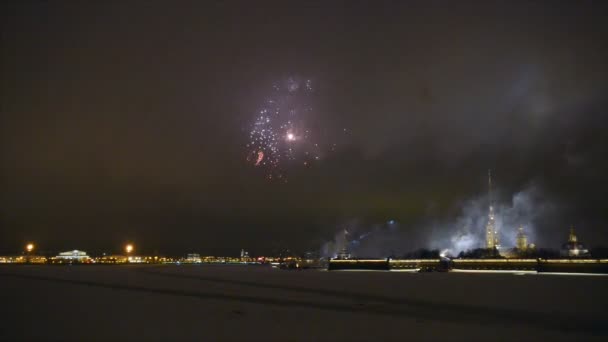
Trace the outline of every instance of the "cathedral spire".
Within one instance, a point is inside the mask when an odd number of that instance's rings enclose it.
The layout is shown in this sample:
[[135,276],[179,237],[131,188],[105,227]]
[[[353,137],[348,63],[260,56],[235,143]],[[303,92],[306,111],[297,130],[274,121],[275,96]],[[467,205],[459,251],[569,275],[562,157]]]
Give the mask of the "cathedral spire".
[[488,171],[488,200],[489,204],[488,221],[486,227],[486,248],[491,249],[495,249],[493,248],[499,247],[498,235],[496,230],[495,223],[493,204],[492,191],[492,179],[491,168]]
[[489,202],[491,206],[492,204],[492,180],[491,169],[489,169],[488,172],[488,184]]

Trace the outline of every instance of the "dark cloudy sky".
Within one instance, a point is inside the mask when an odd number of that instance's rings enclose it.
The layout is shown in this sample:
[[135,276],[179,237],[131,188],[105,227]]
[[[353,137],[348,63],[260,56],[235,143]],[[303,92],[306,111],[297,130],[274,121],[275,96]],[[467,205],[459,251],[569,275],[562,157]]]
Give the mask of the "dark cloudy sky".
[[[2,2],[0,156],[0,251],[17,251],[29,239],[49,251],[78,248],[93,251],[118,251],[126,240],[134,241],[145,252],[235,254],[242,248],[265,254],[280,245],[298,249],[317,247],[336,232],[338,226],[355,219],[371,223],[395,219],[413,241],[424,241],[426,219],[449,221],[461,213],[461,202],[485,193],[487,168],[493,168],[503,202],[532,184],[542,190],[542,200],[559,208],[551,217],[539,217],[538,244],[553,247],[565,238],[569,224],[577,225],[581,239],[592,245],[608,244],[607,165],[608,145],[608,41],[606,37],[608,6],[602,1],[237,1],[126,1],[8,1]],[[268,182],[244,160],[248,125],[271,83],[292,75],[313,79],[318,96],[318,114],[324,127],[348,127],[351,133],[336,153],[310,168],[291,169],[288,184]]]

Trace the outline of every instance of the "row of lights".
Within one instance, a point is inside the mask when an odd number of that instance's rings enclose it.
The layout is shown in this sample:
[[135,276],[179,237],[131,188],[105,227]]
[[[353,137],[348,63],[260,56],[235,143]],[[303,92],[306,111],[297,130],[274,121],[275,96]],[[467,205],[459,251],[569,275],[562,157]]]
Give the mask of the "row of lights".
[[[28,253],[30,253],[35,249],[35,245],[32,243],[28,243],[25,248]],[[127,254],[130,254],[134,249],[134,248],[133,244],[128,244],[125,246],[125,250]]]

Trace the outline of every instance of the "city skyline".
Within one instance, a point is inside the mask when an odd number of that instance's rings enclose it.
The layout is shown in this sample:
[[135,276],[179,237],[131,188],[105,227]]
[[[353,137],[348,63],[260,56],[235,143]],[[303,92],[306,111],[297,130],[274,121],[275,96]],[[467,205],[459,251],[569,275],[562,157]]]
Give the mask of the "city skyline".
[[[95,257],[122,256],[126,258],[136,255],[182,257],[193,253],[209,257],[250,258],[255,258],[268,256],[273,257],[299,257],[321,259],[343,258],[347,255],[346,259],[373,257],[381,259],[392,258],[403,258],[421,252],[432,256],[436,253],[437,257],[460,258],[462,254],[470,253],[475,250],[486,250],[493,255],[492,249],[496,251],[495,257],[513,259],[520,258],[524,255],[531,256],[540,251],[539,256],[543,258],[550,257],[556,258],[557,253],[561,253],[561,257],[572,258],[586,257],[596,259],[605,257],[607,247],[600,245],[593,245],[592,249],[597,249],[597,255],[590,255],[588,250],[576,236],[574,225],[570,226],[567,242],[558,246],[545,246],[530,242],[527,233],[524,229],[524,225],[520,225],[516,231],[511,232],[515,240],[515,245],[496,245],[488,246],[487,231],[485,237],[485,242],[479,237],[480,245],[472,245],[467,248],[460,250],[446,248],[432,249],[426,246],[419,246],[415,249],[395,254],[394,251],[380,255],[363,255],[355,249],[365,237],[363,236],[348,239],[349,232],[344,229],[344,238],[341,242],[333,240],[335,244],[332,252],[328,253],[322,250],[292,250],[288,248],[278,249],[268,253],[254,253],[250,254],[248,250],[241,248],[239,253],[232,252],[224,255],[213,255],[196,248],[175,253],[169,253],[165,250],[159,249],[153,250],[137,247],[132,242],[128,242],[122,246],[122,250],[115,246],[92,252]],[[50,257],[59,250],[40,249],[37,242],[30,241],[20,250],[14,249],[9,253],[0,253],[4,255],[25,257],[34,256],[43,256]],[[79,248],[60,253],[82,252],[87,253]],[[488,225],[493,219],[488,216]]]

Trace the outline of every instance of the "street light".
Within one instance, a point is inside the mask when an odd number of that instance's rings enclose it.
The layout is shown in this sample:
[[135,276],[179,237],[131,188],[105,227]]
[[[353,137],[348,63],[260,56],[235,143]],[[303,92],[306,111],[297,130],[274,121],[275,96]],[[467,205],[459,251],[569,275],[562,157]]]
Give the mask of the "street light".
[[34,247],[35,247],[33,243],[28,243],[25,248],[26,250],[26,263],[30,264],[30,257],[31,253],[34,249]]
[[129,262],[129,255],[133,250],[134,248],[132,244],[127,244],[125,248],[126,253],[127,255],[127,260],[125,261]]

